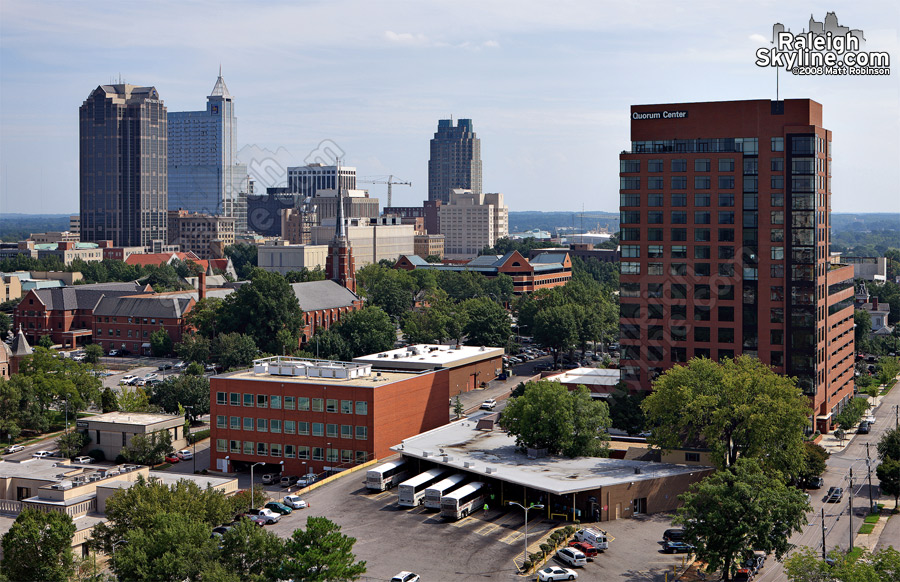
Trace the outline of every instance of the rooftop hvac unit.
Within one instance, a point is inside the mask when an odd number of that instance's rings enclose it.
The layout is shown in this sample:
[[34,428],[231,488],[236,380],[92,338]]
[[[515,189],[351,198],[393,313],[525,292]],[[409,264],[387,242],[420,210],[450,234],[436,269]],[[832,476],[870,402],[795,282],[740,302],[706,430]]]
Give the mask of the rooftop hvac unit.
[[447,463],[448,462],[453,458],[448,455],[444,455],[443,458],[443,462]]
[[637,474],[641,474],[642,472],[642,471],[640,467],[635,467],[634,469],[634,473]]
[[464,467],[467,468],[473,468],[474,466],[474,462],[469,461],[465,461],[464,463]]
[[486,469],[486,473],[491,474],[496,473],[497,469],[494,467],[487,467]]
[[433,455],[433,452],[431,451],[423,451],[423,457],[429,457]]

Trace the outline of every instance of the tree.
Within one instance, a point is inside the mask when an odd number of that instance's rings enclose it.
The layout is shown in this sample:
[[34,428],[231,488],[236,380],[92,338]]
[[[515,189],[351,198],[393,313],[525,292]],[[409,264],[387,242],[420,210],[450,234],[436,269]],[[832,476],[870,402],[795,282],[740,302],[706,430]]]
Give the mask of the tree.
[[224,251],[226,256],[231,259],[238,277],[242,280],[249,278],[251,272],[258,263],[258,250],[256,246],[248,243],[238,243],[236,244],[227,246]]
[[302,324],[302,311],[292,288],[280,274],[254,269],[250,283],[241,286],[223,301],[220,320],[223,332],[237,332],[251,336],[256,344],[263,352],[277,353],[279,348],[277,334],[280,329],[287,329],[298,338]]
[[20,387],[24,380],[17,375],[14,380],[8,380],[0,375],[0,436],[4,436],[3,440],[10,442],[21,433],[21,411],[23,402],[22,397],[22,391]]
[[864,550],[860,553],[846,553],[837,549],[829,553],[828,561],[822,559],[814,548],[804,547],[793,553],[785,562],[785,571],[790,582],[893,582],[900,579],[900,552],[889,546],[870,554]]
[[823,474],[827,467],[826,461],[831,456],[823,447],[810,441],[804,441],[804,461],[803,468],[798,477],[798,481],[803,482]]
[[900,429],[895,427],[886,431],[882,436],[877,445],[878,456],[881,461],[890,458],[900,460]]
[[356,539],[340,533],[340,527],[324,517],[308,517],[305,531],[297,528],[285,546],[285,558],[282,564],[281,576],[286,579],[291,578],[308,582],[336,582],[356,580],[367,571],[365,561],[355,562],[355,557],[352,552]]
[[87,434],[76,431],[72,431],[60,436],[57,440],[57,446],[62,456],[67,458],[71,458],[80,454],[83,448],[87,445],[90,440]]
[[286,280],[291,283],[325,280],[325,273],[320,266],[316,266],[315,269],[309,269],[305,267],[301,267],[299,271],[290,271],[284,274]]
[[517,446],[523,451],[529,448],[545,449],[551,454],[563,453],[570,457],[583,456],[606,456],[606,444],[609,438],[606,430],[610,424],[608,409],[606,403],[593,400],[585,387],[581,386],[576,391],[570,391],[558,382],[543,380],[526,384],[524,395],[511,399],[500,417],[500,426],[509,434],[515,436]]
[[[868,311],[859,309],[854,311],[854,322],[855,326],[854,330],[855,338],[855,342],[857,346],[864,345],[867,341],[872,328],[871,317]],[[862,351],[858,347],[856,351]]]
[[27,405],[36,404],[37,408],[33,413],[46,417],[52,407],[61,407],[65,401],[71,410],[82,410],[99,401],[101,380],[93,375],[90,365],[77,362],[70,358],[59,358],[54,350],[36,347],[34,353],[24,358],[20,366],[19,374],[27,379],[28,393],[22,396],[35,400]]
[[121,453],[122,457],[129,462],[144,465],[154,465],[162,462],[165,456],[170,454],[175,451],[172,446],[172,437],[168,430],[159,430],[148,435],[142,434],[135,434],[128,445],[122,448]]
[[[238,333],[234,332],[218,335],[213,343],[213,354],[224,370],[250,367],[253,361],[258,356],[258,349],[252,337]],[[286,332],[289,330],[281,329],[278,333]]]
[[461,417],[464,412],[464,408],[461,402],[459,395],[457,395],[455,399],[453,411],[457,419]]
[[678,497],[683,503],[672,523],[684,526],[686,542],[695,546],[695,554],[713,570],[723,569],[725,579],[729,580],[733,565],[750,556],[754,549],[773,554],[780,560],[791,548],[788,538],[806,523],[806,511],[810,508],[802,490],[786,486],[781,476],[775,472],[766,471],[757,459],[741,458],[734,463],[692,485],[689,491]]
[[335,330],[345,342],[351,358],[367,354],[371,354],[392,349],[396,340],[396,328],[388,315],[380,308],[376,306],[371,306],[344,315],[336,327]]
[[504,308],[490,299],[482,297],[465,301],[462,306],[467,315],[467,323],[463,330],[466,337],[465,345],[484,346],[505,346],[511,335],[511,323],[509,315]]
[[267,530],[260,528],[253,522],[248,519],[243,519],[222,536],[220,559],[223,566],[229,570],[238,573],[240,581],[253,582],[261,582],[281,579],[279,570],[284,554],[284,542],[277,536]]
[[76,528],[70,516],[62,512],[50,511],[46,512],[26,507],[17,517],[7,533],[2,538],[3,557],[2,565],[4,574],[10,580],[26,582],[66,582],[74,571],[74,561],[71,544]]
[[892,383],[900,372],[900,360],[896,357],[883,357],[879,359],[876,369],[877,376],[880,384],[888,384]]
[[182,336],[182,342],[174,346],[175,352],[181,359],[187,362],[196,362],[202,364],[206,363],[210,360],[211,347],[211,343],[209,339],[199,334],[189,334]]
[[358,271],[357,276],[360,286],[371,305],[380,307],[392,318],[397,319],[412,308],[415,292],[417,288],[416,280],[409,271],[390,268],[377,264],[371,264]]
[[103,413],[111,412],[119,410],[118,400],[116,395],[112,388],[106,387],[101,394],[101,409]]
[[99,363],[100,359],[104,354],[102,347],[98,344],[89,344],[84,348],[85,356],[85,361],[91,364],[95,364]]
[[269,499],[262,485],[253,485],[252,490],[248,489],[242,490],[227,499],[233,515],[238,515],[244,514],[250,507],[259,507],[265,504]]
[[558,363],[560,353],[569,349],[574,345],[578,337],[578,329],[571,308],[568,306],[558,305],[540,311],[534,316],[533,332],[535,340],[541,345],[552,350],[554,358],[554,365]]
[[222,300],[216,297],[206,297],[199,300],[188,313],[185,318],[186,324],[194,328],[198,334],[210,340],[215,337],[217,322],[221,312]]
[[162,357],[167,356],[172,353],[173,346],[173,342],[168,332],[162,327],[150,334],[150,342],[151,352],[154,357]]
[[149,399],[150,404],[158,406],[165,412],[170,414],[179,413],[179,406],[186,407],[189,412],[190,421],[194,422],[197,418],[210,413],[210,382],[208,377],[184,374],[179,376],[170,378],[160,383],[155,386]]
[[12,325],[12,321],[10,316],[5,313],[0,312],[0,339],[5,338],[7,334],[10,330]]
[[654,384],[654,391],[644,400],[642,407],[653,430],[652,443],[664,450],[702,444],[710,448],[712,461],[720,469],[733,466],[739,455],[764,459],[767,465],[782,472],[788,478],[796,477],[801,470],[804,457],[802,445],[804,429],[808,426],[809,402],[792,379],[776,374],[767,366],[754,358],[742,356],[733,360],[714,361],[694,358],[685,366],[674,366],[659,377]]
[[49,350],[54,347],[54,342],[51,336],[47,335],[43,335],[37,341],[36,345]]
[[120,387],[120,391],[116,398],[119,411],[137,413],[153,412],[154,410],[149,401],[149,395],[140,387],[129,387],[124,385]]
[[644,427],[645,419],[641,404],[646,396],[646,392],[640,391],[633,393],[629,392],[627,387],[619,385],[611,395],[609,401],[611,423],[614,428],[626,431],[629,435],[639,433]]
[[881,489],[884,493],[894,496],[895,500],[895,508],[897,507],[900,496],[900,460],[898,460],[888,457],[877,466],[876,470],[876,474],[879,480]]
[[353,356],[347,343],[341,335],[337,332],[336,328],[326,329],[319,328],[309,343],[309,348],[315,358],[331,359],[345,361],[351,360]]

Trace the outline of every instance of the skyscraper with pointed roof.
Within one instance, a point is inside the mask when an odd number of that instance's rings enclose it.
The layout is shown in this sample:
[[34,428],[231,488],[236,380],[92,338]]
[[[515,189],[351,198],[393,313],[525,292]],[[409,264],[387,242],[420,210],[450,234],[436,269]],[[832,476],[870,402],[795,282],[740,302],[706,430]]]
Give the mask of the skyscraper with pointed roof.
[[[334,238],[329,245],[328,254],[326,258],[326,277],[335,281],[351,291],[356,293],[355,270],[355,264],[350,243],[346,231],[346,224],[344,212],[344,203],[343,188],[339,186],[335,232]],[[338,165],[338,176],[341,169]]]
[[235,115],[234,100],[226,85],[220,68],[216,83],[207,99],[207,105],[205,111],[168,112],[168,207],[173,210],[183,209],[188,211],[236,218],[235,228],[238,233],[246,230],[246,198],[248,190],[247,167],[237,162],[237,119]]

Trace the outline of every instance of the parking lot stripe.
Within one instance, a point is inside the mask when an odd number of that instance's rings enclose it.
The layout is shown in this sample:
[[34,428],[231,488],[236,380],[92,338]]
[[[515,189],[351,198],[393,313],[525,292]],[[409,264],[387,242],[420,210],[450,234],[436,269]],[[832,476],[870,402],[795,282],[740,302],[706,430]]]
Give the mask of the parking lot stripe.
[[489,523],[476,530],[476,534],[485,536],[489,535],[496,530],[500,528],[500,524]]
[[520,539],[524,537],[524,532],[515,531],[500,539],[501,543],[505,543],[506,544],[511,545],[516,542]]
[[457,521],[449,523],[451,526],[459,528],[467,526],[475,521],[474,517],[470,515]]
[[392,493],[386,491],[373,496],[371,499],[379,501],[384,499],[390,496],[391,494]]

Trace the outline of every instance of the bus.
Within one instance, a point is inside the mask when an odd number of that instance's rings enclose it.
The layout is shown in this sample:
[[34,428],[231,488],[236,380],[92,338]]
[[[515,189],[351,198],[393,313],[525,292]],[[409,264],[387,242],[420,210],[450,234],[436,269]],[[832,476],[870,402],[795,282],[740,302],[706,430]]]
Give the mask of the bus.
[[425,491],[429,486],[440,480],[447,471],[442,468],[433,468],[410,479],[400,484],[398,488],[399,498],[397,505],[407,507],[415,507],[422,503]]
[[464,486],[453,492],[446,495],[441,498],[441,517],[447,519],[456,520],[468,515],[474,510],[480,509],[484,501],[487,494],[487,486],[482,482],[474,482]]
[[378,491],[383,491],[397,485],[403,481],[408,477],[410,472],[409,467],[404,460],[399,460],[390,462],[368,471],[366,477],[366,487],[371,490]]
[[441,510],[441,500],[442,496],[447,494],[461,486],[466,477],[464,474],[455,474],[431,486],[425,490],[424,497],[424,505],[426,509]]

